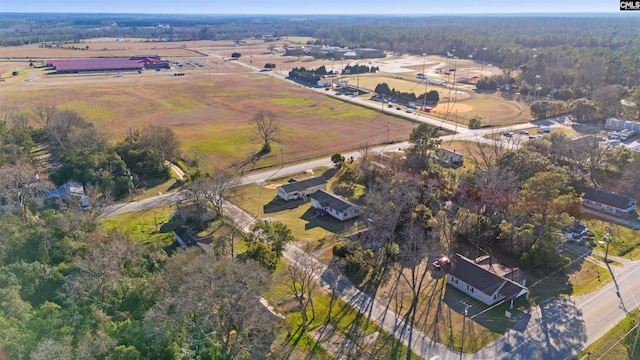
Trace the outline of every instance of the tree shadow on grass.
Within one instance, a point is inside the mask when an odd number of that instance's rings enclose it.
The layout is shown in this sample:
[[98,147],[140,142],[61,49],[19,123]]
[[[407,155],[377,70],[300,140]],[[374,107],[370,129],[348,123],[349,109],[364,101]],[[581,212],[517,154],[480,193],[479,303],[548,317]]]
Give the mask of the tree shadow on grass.
[[295,200],[291,200],[287,201],[277,196],[273,198],[273,199],[263,206],[263,213],[265,214],[274,213],[285,210],[290,210],[296,208],[301,205],[302,205],[306,202],[301,199]]
[[265,156],[271,153],[271,151],[267,152],[260,150],[260,151],[251,155],[247,158],[243,160],[237,161],[231,164],[230,168],[241,175],[244,175],[245,171],[255,170],[256,166],[256,162],[263,158]]
[[329,215],[320,215],[316,208],[311,207],[301,216],[301,219],[306,221],[305,230],[309,230],[318,227],[335,234],[341,233],[354,226],[354,225],[358,218],[354,218],[343,221],[338,220]]

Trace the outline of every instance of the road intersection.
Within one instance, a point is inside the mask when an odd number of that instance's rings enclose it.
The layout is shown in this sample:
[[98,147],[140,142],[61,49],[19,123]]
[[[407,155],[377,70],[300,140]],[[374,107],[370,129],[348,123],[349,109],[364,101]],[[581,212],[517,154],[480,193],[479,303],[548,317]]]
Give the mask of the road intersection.
[[[336,294],[377,323],[388,332],[393,334],[422,358],[434,360],[463,359],[467,360],[492,359],[538,359],[551,360],[572,358],[586,346],[597,339],[625,317],[628,312],[638,307],[640,296],[640,262],[625,261],[619,266],[609,268],[614,278],[613,282],[590,294],[578,297],[568,296],[538,304],[525,311],[516,326],[475,354],[461,354],[429,339],[424,333],[403,323],[401,315],[395,313],[378,300],[361,292],[346,279],[329,269],[312,256],[295,245],[288,245],[283,257],[289,261],[304,256],[318,262],[320,271],[315,275],[324,287],[334,290]],[[495,139],[487,139],[485,135],[498,134],[507,129],[511,131],[535,127],[530,123],[489,130],[472,130],[445,123],[438,119],[422,115],[412,115],[410,119],[442,127],[458,133],[441,137],[444,142],[454,139],[461,139],[495,143]],[[272,179],[302,172],[309,169],[333,165],[328,157],[284,167],[247,174],[240,179],[239,184],[260,183]],[[111,206],[105,210],[103,216],[109,217],[128,212],[179,202],[187,198],[183,191],[138,201]],[[254,220],[251,216],[236,206],[227,202],[224,206],[227,215],[245,226],[246,231]],[[404,142],[371,148],[377,152],[407,148],[410,143]],[[579,247],[575,251],[581,251],[579,260],[590,255],[590,249]],[[371,103],[355,98],[349,100],[370,107]],[[358,151],[342,154],[348,158],[361,156]],[[510,140],[499,138],[501,142]]]

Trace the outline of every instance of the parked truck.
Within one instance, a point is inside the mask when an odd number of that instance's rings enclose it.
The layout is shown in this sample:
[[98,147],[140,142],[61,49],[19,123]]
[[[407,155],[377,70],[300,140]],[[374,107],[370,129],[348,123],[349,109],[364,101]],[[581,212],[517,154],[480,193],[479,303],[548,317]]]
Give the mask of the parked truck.
[[624,140],[623,141],[636,135],[636,131],[634,130],[629,130],[625,129],[620,132],[620,140]]

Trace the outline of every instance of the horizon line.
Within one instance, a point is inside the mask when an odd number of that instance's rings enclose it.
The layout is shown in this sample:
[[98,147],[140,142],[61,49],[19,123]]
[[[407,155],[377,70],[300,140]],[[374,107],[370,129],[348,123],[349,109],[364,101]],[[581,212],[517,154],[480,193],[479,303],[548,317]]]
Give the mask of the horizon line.
[[[464,13],[365,13],[231,13],[180,13],[124,12],[98,12],[76,11],[14,11],[0,12],[0,15],[17,14],[58,14],[95,15],[99,14],[108,15],[160,15],[177,16],[181,15],[198,16],[219,16],[223,15],[244,16],[381,16],[385,17],[402,16],[412,17],[455,16],[475,16],[508,15],[601,15],[624,14],[633,14],[633,11],[592,11],[570,12],[486,12]],[[635,13],[640,15],[640,12]]]

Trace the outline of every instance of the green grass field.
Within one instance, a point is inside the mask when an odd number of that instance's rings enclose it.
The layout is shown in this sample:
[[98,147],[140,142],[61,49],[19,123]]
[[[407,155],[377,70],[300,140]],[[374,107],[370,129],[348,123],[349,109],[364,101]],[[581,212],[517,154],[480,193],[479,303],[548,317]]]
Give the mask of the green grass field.
[[[56,105],[61,108],[75,110],[92,123],[110,140],[118,141],[124,138],[130,129],[149,125],[170,127],[176,134],[184,151],[201,159],[205,171],[241,164],[249,166],[245,170],[267,167],[279,163],[282,154],[286,163],[354,149],[364,144],[380,144],[387,140],[398,141],[406,140],[415,125],[406,120],[348,103],[268,76],[245,73],[227,73],[225,69],[216,69],[212,76],[203,70],[195,70],[182,77],[174,77],[169,73],[127,74],[121,78],[110,75],[79,75],[62,77],[39,72],[34,82],[16,81],[0,88],[3,105],[15,107],[27,112],[39,105],[50,104],[52,91],[56,93]],[[250,122],[260,110],[272,112],[280,123],[281,130],[277,142],[284,144],[284,152],[280,152],[279,144],[274,144],[274,152],[259,158],[253,157],[261,149],[261,142]],[[228,64],[234,68],[242,68],[234,64]]]

